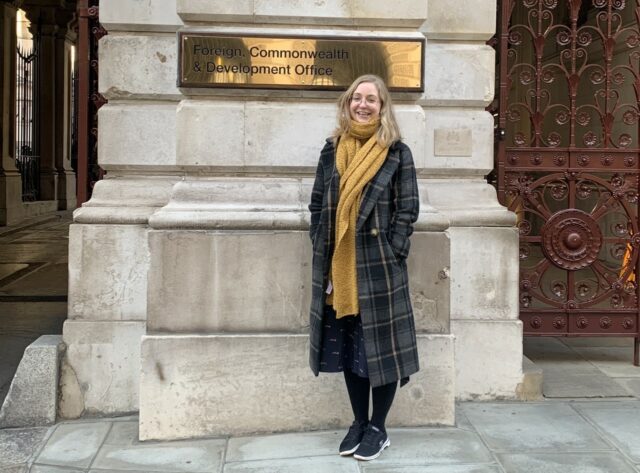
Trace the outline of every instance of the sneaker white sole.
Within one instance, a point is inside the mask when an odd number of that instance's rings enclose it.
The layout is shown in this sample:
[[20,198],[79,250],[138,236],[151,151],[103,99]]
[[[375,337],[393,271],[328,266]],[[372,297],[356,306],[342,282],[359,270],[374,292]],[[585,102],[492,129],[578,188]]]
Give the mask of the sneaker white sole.
[[356,446],[349,450],[344,451],[340,451],[339,454],[341,456],[347,456],[351,455],[356,451],[360,444],[356,445]]
[[366,457],[361,455],[355,454],[354,457],[356,459],[366,461],[373,460],[380,456],[380,455],[384,449],[390,446],[390,441],[388,438],[385,443],[383,445],[378,452],[373,455]]

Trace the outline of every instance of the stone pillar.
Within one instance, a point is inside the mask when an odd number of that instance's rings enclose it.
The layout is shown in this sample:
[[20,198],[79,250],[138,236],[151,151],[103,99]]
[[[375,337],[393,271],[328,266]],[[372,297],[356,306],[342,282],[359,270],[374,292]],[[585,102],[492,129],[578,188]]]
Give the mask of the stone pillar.
[[15,98],[16,76],[16,8],[8,3],[0,2],[0,226],[15,223],[23,217],[21,177],[15,165]]
[[[100,19],[124,48],[114,48],[111,33],[100,41],[100,83],[109,103],[99,110],[99,133],[100,165],[109,171],[107,178],[98,182],[94,188],[91,200],[75,211],[69,237],[69,316],[63,328],[63,338],[67,348],[61,368],[60,417],[73,418],[85,415],[111,415],[136,412],[139,407],[140,341],[146,330],[147,298],[147,276],[150,257],[147,233],[149,216],[168,202],[173,185],[180,179],[175,157],[175,121],[178,93],[175,88],[176,69],[175,32],[181,23],[170,0],[151,0],[143,3],[127,0],[110,0],[101,5]],[[123,31],[154,31],[148,34],[118,35],[118,22]],[[146,46],[143,51],[136,50],[141,44]]]
[[39,127],[40,131],[40,200],[56,201],[58,210],[75,208],[75,176],[71,167],[70,157],[71,95],[71,61],[70,48],[75,35],[68,26],[73,17],[74,11],[60,6],[33,6],[33,2],[26,2],[27,15],[31,22],[31,30],[34,35],[39,34],[39,81],[38,88],[40,99]]
[[495,64],[494,51],[484,43],[495,33],[496,0],[429,0],[429,17],[422,29],[428,39],[426,60],[427,78],[424,106],[427,118],[426,157],[431,173],[428,185],[431,204],[449,218],[451,245],[451,329],[456,338],[455,358],[457,399],[477,399],[516,398],[522,378],[522,327],[518,317],[518,236],[515,226],[515,216],[498,203],[495,190],[484,178],[493,168],[493,117],[484,109],[494,97]]
[[77,39],[77,35],[69,26],[69,17],[61,12],[58,12],[60,22],[65,22],[56,39],[56,55],[59,59],[56,63],[56,84],[58,84],[58,92],[56,96],[56,128],[55,167],[57,175],[57,186],[56,195],[59,210],[67,210],[76,208],[76,175],[71,165],[71,131],[73,110],[71,100],[73,92],[72,87],[72,67],[73,69],[71,50]]

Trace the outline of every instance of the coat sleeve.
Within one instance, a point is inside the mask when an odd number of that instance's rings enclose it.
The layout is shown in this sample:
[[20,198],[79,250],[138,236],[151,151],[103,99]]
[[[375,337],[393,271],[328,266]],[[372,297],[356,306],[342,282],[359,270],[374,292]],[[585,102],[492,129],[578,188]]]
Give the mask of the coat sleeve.
[[417,220],[419,213],[419,199],[416,172],[411,152],[407,146],[403,145],[400,149],[400,162],[396,178],[393,184],[394,212],[392,216],[389,240],[392,247],[399,258],[404,259],[409,255],[410,243],[409,237],[413,232],[413,225]]
[[[309,231],[309,235],[313,243],[319,225],[325,189],[324,188],[324,169],[322,157],[324,153],[321,154],[316,172],[315,180],[311,195],[310,203],[308,207],[311,215]],[[326,145],[323,151],[326,149]]]

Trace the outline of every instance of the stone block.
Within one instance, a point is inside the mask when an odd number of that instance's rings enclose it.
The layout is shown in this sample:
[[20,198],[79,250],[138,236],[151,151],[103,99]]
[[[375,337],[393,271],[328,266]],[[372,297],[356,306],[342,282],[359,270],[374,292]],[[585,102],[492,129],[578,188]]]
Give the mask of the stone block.
[[310,166],[315,170],[321,150],[329,136],[335,127],[336,119],[336,108],[334,104],[306,103],[297,104],[287,103],[246,103],[246,127],[245,150],[247,163],[252,163],[270,166]]
[[486,41],[492,37],[496,29],[496,0],[459,0],[452,2],[445,0],[428,0],[428,18],[420,29],[429,39],[445,40],[469,40]]
[[55,423],[57,410],[59,373],[60,359],[64,350],[64,346],[61,335],[42,335],[26,348],[0,411],[0,428],[48,425]]
[[451,331],[455,338],[456,400],[476,400],[517,399],[523,383],[522,360],[522,326],[521,321],[451,320]]
[[[307,330],[310,303],[311,269],[311,245],[307,231],[189,231],[163,230],[149,232],[150,251],[152,256],[149,272],[148,331],[155,332],[201,333],[273,331],[299,333]],[[414,232],[409,267],[410,286],[418,332],[449,333],[449,281],[442,273],[449,270],[449,242],[445,233]]]
[[89,320],[146,320],[147,274],[150,259],[147,241],[147,228],[140,225],[95,225],[71,224],[69,235],[69,318]]
[[133,166],[152,166],[156,169],[176,165],[176,104],[169,103],[137,104],[129,104],[115,103],[103,106],[99,112],[100,125],[98,136],[100,151],[99,163],[101,167],[107,170]]
[[411,298],[417,332],[436,333],[450,333],[450,281],[449,277],[450,257],[450,243],[447,234],[443,232],[414,232],[411,238],[411,247],[408,262],[408,268]]
[[450,227],[449,232],[451,240],[451,315],[452,319],[518,320],[519,312],[518,298],[519,254],[518,234],[515,228],[487,227]]
[[90,322],[66,320],[63,331],[63,339],[67,346],[67,351],[63,361],[61,380],[60,417],[68,418],[94,414],[110,415],[134,412],[138,409],[140,362],[140,340],[145,331],[145,322]]
[[147,98],[165,100],[178,100],[182,98],[176,84],[178,62],[177,57],[176,35],[131,35],[109,34],[100,40],[100,63],[99,76],[100,92],[108,99]]
[[175,31],[182,26],[182,22],[176,12],[176,0],[111,0],[100,7],[100,22],[109,32],[118,31],[145,31],[149,30],[160,31]]
[[176,0],[176,12],[184,21],[203,21],[226,22],[253,22],[254,4],[255,0],[238,0],[231,2],[224,0]]
[[[294,105],[289,102],[263,102],[183,100],[178,107],[176,117],[177,145],[177,164],[181,166],[191,166],[234,169],[244,167],[259,169],[297,169],[304,167],[315,169],[320,152],[335,126],[336,105],[332,103],[298,102]],[[412,149],[417,168],[425,164],[425,113],[421,107],[413,105],[398,105],[395,110],[405,143]],[[292,133],[292,127],[304,126],[304,133]],[[492,124],[489,130],[491,136]]]
[[242,0],[234,2],[228,2],[220,0],[177,0],[177,12],[184,21],[203,21],[237,23],[265,23],[343,25],[374,26],[391,26],[418,27],[425,21],[427,10],[427,2],[418,0],[397,0],[392,6],[384,0],[322,0],[314,3],[312,9],[305,2],[281,0]]
[[493,169],[493,132],[494,122],[493,118],[488,112],[477,110],[465,110],[446,108],[434,108],[430,107],[425,109],[426,123],[423,144],[425,151],[425,161],[421,167],[426,167],[431,175],[437,174],[446,175],[475,175],[483,177]]
[[[308,367],[308,337],[304,335],[264,334],[238,335],[146,335],[142,343],[142,371],[140,383],[140,440],[172,439],[216,435],[237,435],[261,432],[297,431],[346,426],[352,415],[344,389],[342,376],[326,374],[315,380]],[[413,376],[409,385],[400,390],[390,418],[390,425],[452,425],[454,421],[453,356],[453,337],[449,335],[422,335],[417,338],[422,370]]]
[[311,276],[311,244],[307,232],[272,232],[266,231],[244,232],[152,231],[149,236],[152,259],[149,275],[148,331],[208,333],[213,332],[280,331],[302,332],[308,325]]
[[495,50],[483,43],[454,43],[431,41],[427,43],[425,59],[425,92],[423,96],[423,103],[428,106],[485,107],[493,100],[494,94],[495,70]]
[[176,163],[183,166],[201,166],[242,167],[245,163],[245,102],[209,101],[203,101],[183,100],[177,108],[176,117]]

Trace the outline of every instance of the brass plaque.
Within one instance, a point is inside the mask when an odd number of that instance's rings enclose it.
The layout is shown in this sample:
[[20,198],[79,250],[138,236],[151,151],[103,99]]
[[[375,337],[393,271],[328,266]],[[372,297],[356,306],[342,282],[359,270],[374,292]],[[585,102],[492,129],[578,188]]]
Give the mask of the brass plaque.
[[375,74],[383,79],[391,91],[414,92],[423,92],[423,73],[424,39],[290,36],[284,37],[194,33],[179,32],[179,50],[178,87],[269,88],[319,90],[345,90],[358,75]]

